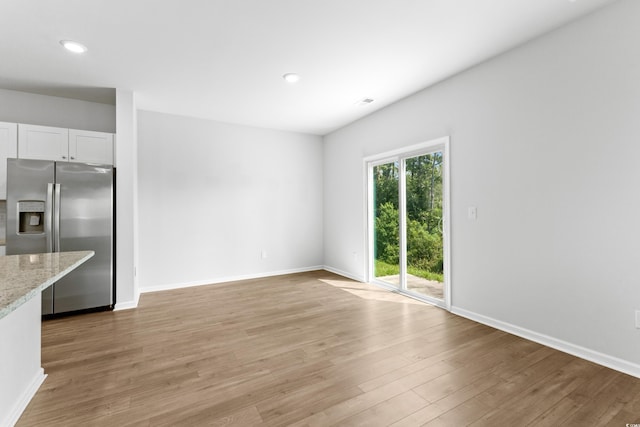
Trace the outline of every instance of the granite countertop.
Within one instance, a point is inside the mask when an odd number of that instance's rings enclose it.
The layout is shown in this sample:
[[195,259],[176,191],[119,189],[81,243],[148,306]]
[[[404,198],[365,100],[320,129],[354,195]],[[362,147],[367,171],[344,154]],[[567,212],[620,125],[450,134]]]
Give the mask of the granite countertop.
[[40,295],[41,291],[52,284],[83,263],[94,255],[93,251],[69,252],[0,256],[0,320],[4,317],[35,296]]

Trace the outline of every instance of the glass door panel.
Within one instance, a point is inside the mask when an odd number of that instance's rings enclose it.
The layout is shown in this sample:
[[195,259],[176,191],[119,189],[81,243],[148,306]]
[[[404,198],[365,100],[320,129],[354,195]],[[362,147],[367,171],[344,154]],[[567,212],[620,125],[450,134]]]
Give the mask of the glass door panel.
[[415,293],[440,300],[444,300],[444,261],[443,238],[443,155],[442,151],[435,152],[405,159],[404,169],[406,244],[406,290]]
[[399,210],[399,163],[397,161],[373,166],[373,175],[373,226],[374,278],[396,287],[400,286],[400,232],[399,221],[400,217]]

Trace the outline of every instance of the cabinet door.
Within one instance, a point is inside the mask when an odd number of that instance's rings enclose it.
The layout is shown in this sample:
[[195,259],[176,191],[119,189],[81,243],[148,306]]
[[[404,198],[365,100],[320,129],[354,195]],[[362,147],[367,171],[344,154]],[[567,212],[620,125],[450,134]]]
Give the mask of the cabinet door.
[[31,125],[18,124],[18,158],[45,160],[64,161],[68,161],[68,129]]
[[11,123],[0,122],[0,199],[6,199],[6,196],[7,158],[17,158],[17,124]]
[[113,164],[113,134],[100,132],[77,130],[70,129],[69,132],[69,159],[73,162],[108,164]]

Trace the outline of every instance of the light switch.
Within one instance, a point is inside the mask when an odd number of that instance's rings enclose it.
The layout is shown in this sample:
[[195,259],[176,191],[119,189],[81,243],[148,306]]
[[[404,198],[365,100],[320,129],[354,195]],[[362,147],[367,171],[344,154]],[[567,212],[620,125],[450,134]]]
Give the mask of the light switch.
[[477,218],[477,207],[473,206],[468,208],[468,219],[472,220],[476,220]]

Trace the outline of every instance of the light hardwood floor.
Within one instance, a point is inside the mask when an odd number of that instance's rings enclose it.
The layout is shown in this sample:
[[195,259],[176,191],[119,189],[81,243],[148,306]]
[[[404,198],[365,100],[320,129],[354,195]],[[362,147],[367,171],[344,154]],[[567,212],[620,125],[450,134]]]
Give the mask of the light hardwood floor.
[[49,376],[19,421],[18,426],[193,426],[197,425],[396,426],[522,426],[623,426],[627,423],[640,423],[640,380],[450,314],[446,311],[322,271],[199,287],[142,295],[138,309],[65,318],[43,323],[43,365]]

